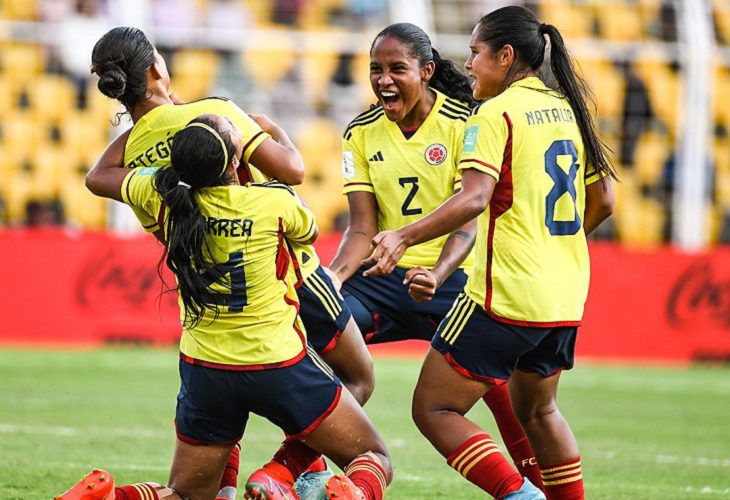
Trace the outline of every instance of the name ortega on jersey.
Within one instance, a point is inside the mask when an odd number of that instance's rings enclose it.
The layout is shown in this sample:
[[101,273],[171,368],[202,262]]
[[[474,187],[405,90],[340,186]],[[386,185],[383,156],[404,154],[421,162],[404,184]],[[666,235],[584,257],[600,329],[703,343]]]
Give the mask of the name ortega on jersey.
[[447,156],[447,150],[445,146],[437,143],[438,144],[433,144],[428,147],[425,152],[425,158],[428,163],[432,165],[438,165],[444,162]]

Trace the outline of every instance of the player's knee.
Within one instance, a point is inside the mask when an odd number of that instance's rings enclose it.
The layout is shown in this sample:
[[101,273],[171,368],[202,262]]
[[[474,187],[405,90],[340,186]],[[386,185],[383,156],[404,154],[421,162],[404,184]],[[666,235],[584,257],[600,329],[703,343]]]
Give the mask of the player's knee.
[[513,404],[513,407],[515,415],[522,425],[527,425],[547,419],[552,419],[556,414],[560,414],[558,408],[554,400],[546,402],[527,401],[522,404]]

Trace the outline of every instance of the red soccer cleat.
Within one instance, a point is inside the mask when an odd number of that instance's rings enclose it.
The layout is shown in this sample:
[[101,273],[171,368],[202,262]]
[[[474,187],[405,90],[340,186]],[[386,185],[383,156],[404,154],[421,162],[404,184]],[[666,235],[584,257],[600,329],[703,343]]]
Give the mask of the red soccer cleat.
[[288,485],[275,479],[263,469],[258,469],[249,477],[245,486],[245,491],[244,498],[248,500],[300,500],[292,485]]
[[88,473],[70,489],[59,496],[53,498],[56,500],[115,500],[114,485],[114,480],[110,473],[99,469],[95,469]]
[[364,492],[354,484],[350,478],[342,474],[331,477],[327,482],[325,488],[327,499],[348,500],[365,500]]

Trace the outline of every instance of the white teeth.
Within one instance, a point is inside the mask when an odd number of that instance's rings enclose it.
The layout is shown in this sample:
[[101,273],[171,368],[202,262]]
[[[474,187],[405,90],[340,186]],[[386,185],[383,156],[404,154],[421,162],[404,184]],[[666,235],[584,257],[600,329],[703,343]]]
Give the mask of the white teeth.
[[388,91],[381,91],[381,95],[384,97],[394,97],[398,95],[394,92]]

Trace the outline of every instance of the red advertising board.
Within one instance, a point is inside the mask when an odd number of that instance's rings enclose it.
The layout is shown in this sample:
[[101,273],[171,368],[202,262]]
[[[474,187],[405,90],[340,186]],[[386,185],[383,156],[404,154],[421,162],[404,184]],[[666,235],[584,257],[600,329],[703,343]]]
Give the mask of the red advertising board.
[[[0,230],[0,310],[3,320],[0,330],[0,345],[69,346],[88,345],[115,342],[175,343],[180,330],[175,293],[166,293],[157,272],[162,247],[147,235],[125,238],[106,234],[49,229],[45,230]],[[689,254],[666,248],[648,252],[632,252],[611,244],[593,244],[591,248],[592,268],[591,287],[583,325],[580,331],[577,351],[579,356],[631,360],[684,361],[695,359],[730,359],[730,248],[720,248],[700,254]],[[317,246],[323,262],[328,262],[336,250],[339,234],[321,238]],[[170,274],[163,274],[168,283],[173,283]]]

